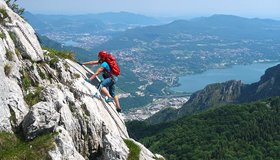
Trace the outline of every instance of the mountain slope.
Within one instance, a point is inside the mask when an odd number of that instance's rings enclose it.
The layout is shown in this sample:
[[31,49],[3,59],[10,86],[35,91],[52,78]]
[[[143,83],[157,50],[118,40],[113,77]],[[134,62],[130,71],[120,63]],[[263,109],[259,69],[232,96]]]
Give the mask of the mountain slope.
[[[246,104],[234,105],[228,105],[190,116],[186,116],[176,121],[165,124],[154,125],[136,124],[141,127],[132,128],[129,134],[133,135],[137,135],[141,142],[148,146],[151,150],[156,151],[164,155],[168,159],[172,160],[183,159],[268,159],[275,159],[279,158],[279,145],[280,141],[279,137],[280,127],[280,97],[270,99]],[[135,122],[131,122],[134,127]],[[127,124],[129,129],[131,124]],[[159,128],[156,130],[153,128]],[[148,133],[153,133],[152,135]]]

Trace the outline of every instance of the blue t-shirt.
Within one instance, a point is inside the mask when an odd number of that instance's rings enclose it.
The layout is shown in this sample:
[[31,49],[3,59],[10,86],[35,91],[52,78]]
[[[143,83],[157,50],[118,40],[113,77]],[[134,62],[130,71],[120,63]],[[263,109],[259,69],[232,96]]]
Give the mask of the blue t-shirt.
[[113,76],[114,78],[115,84],[118,80],[118,78],[113,75],[109,74],[111,72],[111,69],[108,63],[106,62],[102,62],[101,65],[104,69],[108,71],[109,73],[105,73],[107,72],[103,71],[103,78],[105,79],[110,77]]
[[111,69],[108,63],[107,62],[102,62],[101,65],[104,69],[106,69],[110,74],[111,70]]

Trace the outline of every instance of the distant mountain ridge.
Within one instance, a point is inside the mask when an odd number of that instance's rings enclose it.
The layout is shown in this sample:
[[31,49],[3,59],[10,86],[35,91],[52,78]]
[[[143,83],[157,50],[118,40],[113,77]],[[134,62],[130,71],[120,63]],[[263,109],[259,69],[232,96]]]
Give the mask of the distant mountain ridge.
[[59,31],[63,32],[86,33],[84,32],[92,33],[96,33],[103,32],[107,30],[122,30],[126,29],[130,26],[136,26],[149,25],[160,24],[160,21],[154,18],[132,13],[126,12],[111,12],[96,14],[72,15],[53,15],[33,14],[29,12],[24,12],[24,16],[31,25],[41,34],[50,32]]
[[277,65],[266,70],[265,73],[258,82],[250,84],[244,84],[240,81],[234,81],[236,80],[229,81],[222,83],[218,83],[207,85],[204,89],[200,90],[191,95],[190,100],[179,109],[175,110],[170,109],[159,112],[148,119],[146,121],[153,124],[164,122],[172,120],[177,119],[186,115],[190,115],[196,113],[204,111],[214,106],[216,107],[227,104],[234,104],[254,101],[267,98],[276,96],[280,96],[280,64]]
[[[115,41],[122,41],[121,37],[136,38],[145,41],[145,40],[152,41],[156,38],[171,36],[168,34],[178,34],[180,33],[196,35],[197,34],[203,35],[205,34],[214,36],[218,36],[223,39],[228,40],[240,40],[241,38],[245,39],[258,37],[258,39],[263,39],[268,38],[279,39],[278,35],[280,31],[280,21],[276,20],[269,19],[247,18],[237,16],[229,15],[212,15],[214,16],[196,18],[189,20],[174,20],[173,22],[166,24],[154,26],[150,26],[128,30],[117,37],[113,37],[115,38],[110,41],[114,41],[112,43],[116,43]],[[107,46],[107,44],[111,43],[109,40],[108,42],[100,47]],[[155,35],[148,38],[147,40],[147,35]],[[111,49],[115,49],[113,45]],[[136,45],[135,43],[130,45]]]

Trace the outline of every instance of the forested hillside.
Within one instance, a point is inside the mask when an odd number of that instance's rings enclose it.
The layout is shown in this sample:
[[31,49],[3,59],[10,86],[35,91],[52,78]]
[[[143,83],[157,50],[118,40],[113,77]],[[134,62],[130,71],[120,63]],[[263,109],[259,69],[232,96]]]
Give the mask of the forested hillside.
[[146,125],[144,122],[131,122],[127,125],[130,131],[130,135],[137,138],[148,147],[152,150],[160,153],[170,160],[191,159],[278,159],[280,156],[280,111],[280,97],[276,97],[261,101],[237,105],[228,105],[210,110],[206,112],[184,117],[178,120],[169,123],[151,126]]

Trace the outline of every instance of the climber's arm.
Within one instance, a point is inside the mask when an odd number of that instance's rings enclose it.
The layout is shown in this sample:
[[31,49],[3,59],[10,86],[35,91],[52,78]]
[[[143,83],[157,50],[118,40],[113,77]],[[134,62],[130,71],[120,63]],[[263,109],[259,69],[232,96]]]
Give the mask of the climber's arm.
[[82,63],[84,65],[94,65],[99,63],[99,61],[91,61]]
[[101,68],[98,68],[96,72],[90,77],[90,80],[92,80],[96,78],[96,76],[104,70],[104,67],[99,67]]

